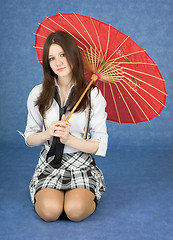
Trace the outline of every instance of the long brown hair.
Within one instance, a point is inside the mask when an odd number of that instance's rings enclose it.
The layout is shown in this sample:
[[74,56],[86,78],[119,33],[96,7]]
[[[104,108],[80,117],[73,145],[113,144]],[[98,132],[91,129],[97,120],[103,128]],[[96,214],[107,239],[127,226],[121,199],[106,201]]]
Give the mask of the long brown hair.
[[[57,44],[62,47],[63,50],[68,62],[71,67],[72,65],[72,79],[74,80],[75,84],[74,88],[73,89],[73,96],[69,107],[71,111],[72,108],[80,97],[86,86],[86,81],[84,73],[84,68],[82,59],[79,48],[78,47],[75,41],[68,33],[61,31],[57,31],[55,32],[50,34],[47,38],[44,45],[43,54],[43,68],[44,78],[42,91],[40,95],[37,100],[35,105],[38,105],[39,110],[42,116],[44,116],[44,113],[51,107],[55,94],[55,80],[58,76],[53,72],[49,64],[49,60],[48,57],[49,53],[49,49],[52,44]],[[90,102],[89,94],[86,94],[76,110],[77,111],[83,111]]]

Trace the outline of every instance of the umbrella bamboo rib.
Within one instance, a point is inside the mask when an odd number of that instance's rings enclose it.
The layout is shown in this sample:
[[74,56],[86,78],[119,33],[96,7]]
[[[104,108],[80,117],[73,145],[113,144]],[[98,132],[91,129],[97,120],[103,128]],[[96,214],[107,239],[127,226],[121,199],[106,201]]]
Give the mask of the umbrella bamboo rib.
[[[85,51],[84,49],[82,52],[85,57],[85,59],[88,63],[89,67],[90,65],[90,70],[92,66],[92,72],[96,72],[95,71],[97,72],[97,70],[96,70],[98,65],[98,61],[96,49],[94,50],[91,48],[90,51],[87,47]],[[91,52],[95,51],[95,53],[93,53]]]
[[[138,96],[144,100],[148,105],[148,107],[149,105],[151,109],[159,116],[161,115],[150,105],[146,99],[141,96],[138,92],[135,92]],[[123,82],[124,82],[130,87],[131,87],[127,82],[123,80]]]
[[110,66],[112,67],[102,69],[101,72],[102,73],[109,73],[107,72],[111,73],[116,72],[116,73],[120,73],[120,69],[122,68],[117,68],[113,65],[111,66],[112,65],[108,65]]
[[82,51],[82,52],[85,56],[85,60],[86,59],[88,63],[92,64],[96,64],[94,65],[97,66],[98,69],[99,61],[99,54],[96,50],[96,49],[91,48],[91,49],[86,48],[85,50],[79,47]]
[[[99,53],[98,59],[101,61],[98,61],[97,68],[98,72],[100,72],[100,71],[104,66],[104,64],[102,64],[104,61],[105,55],[103,55],[103,52],[100,40],[99,35],[96,28],[92,18],[90,17],[92,23],[96,34],[100,49],[101,50],[97,52]],[[107,47],[108,49],[110,35],[110,31],[109,29],[108,32],[108,36]],[[109,24],[109,28],[110,30],[110,25]],[[109,49],[105,50],[108,51],[108,50]],[[100,57],[101,55],[101,59]],[[107,56],[107,53],[106,54]]]
[[111,92],[114,104],[117,114],[118,118],[118,121],[121,125],[121,122],[118,110],[115,98],[112,88],[111,84],[109,82],[109,85]]
[[95,64],[97,62],[98,64],[99,54],[96,49],[94,49],[91,47],[90,49],[86,48],[86,50],[81,49],[84,51],[82,52],[86,51],[88,55],[88,58],[89,56],[91,60],[92,59],[94,58],[95,60]]
[[43,49],[43,47],[33,46],[35,49]]
[[118,86],[115,82],[114,84],[118,90],[119,94],[120,94],[127,109],[131,118],[135,125],[136,125],[136,123],[133,116],[127,103],[123,96],[123,95]]
[[106,50],[104,56],[106,60],[109,44],[110,38],[110,27],[111,25],[109,23],[108,34],[107,43]]
[[[115,62],[117,59],[122,58],[122,56],[113,60],[113,61],[109,62],[109,64],[107,64],[107,66],[104,68],[106,69]],[[134,52],[127,55],[125,55],[123,57],[130,56],[130,55],[133,55],[138,53],[145,52],[145,50],[141,51]],[[106,64],[106,63],[105,64]],[[103,67],[104,67],[104,66]]]
[[[96,49],[97,49],[96,45],[88,31],[84,25],[79,18],[76,13],[73,13],[76,17],[85,30],[87,33],[92,42]],[[82,37],[84,38],[83,35]],[[91,45],[90,44],[90,46],[91,46]]]
[[128,70],[139,73],[139,74],[143,74],[148,76],[151,77],[155,78],[159,80],[164,81],[164,79],[150,74],[143,72],[132,69],[124,67],[121,67],[121,69],[125,69]]
[[[100,53],[96,53],[98,54],[98,58],[95,53],[95,57],[96,67],[98,70],[99,63],[98,59],[100,58]],[[95,51],[96,51],[96,50],[95,49]]]
[[[136,86],[146,93],[158,102],[159,102],[162,106],[167,107],[155,97],[147,91],[138,85],[136,85]],[[132,83],[134,83],[132,80],[127,77],[124,76],[126,79]],[[131,85],[129,85],[126,81],[125,82],[123,78],[122,81],[126,83],[131,89]],[[141,95],[140,94],[136,92],[140,97]]]
[[[150,121],[148,117],[140,105],[134,98],[127,89],[122,83],[123,82],[119,82],[121,85],[125,90],[128,94],[133,100],[139,108],[144,115],[148,121]],[[125,82],[125,81],[124,80],[124,82]]]
[[[114,79],[112,80],[117,81],[122,75],[123,76],[127,79],[129,80],[134,84],[134,82],[130,79],[125,77],[125,73],[131,77],[134,77],[132,78],[136,79],[141,82],[146,84],[147,85],[148,85],[153,88],[161,92],[166,95],[167,95],[167,94],[158,89],[150,84],[149,84],[142,80],[136,77],[125,72],[118,70],[120,71],[119,73],[117,70],[111,72],[110,73],[109,70],[112,71],[110,70],[112,69],[106,70],[108,71],[103,71],[103,73],[105,73],[106,75],[106,73],[115,78],[115,80]],[[145,90],[142,88],[137,84],[135,84],[137,86],[144,91],[154,98],[155,98],[155,100],[162,104],[164,107],[165,105],[160,102],[160,101],[150,94]],[[120,72],[122,73],[121,74],[120,76]]]
[[35,35],[43,38],[46,39],[47,37],[37,34],[38,33],[32,33]]
[[130,37],[128,35],[127,37],[119,46],[109,57],[107,60],[108,61],[116,52]]
[[[126,62],[117,62],[117,65],[122,64],[130,64],[131,65],[136,64],[134,65],[142,64],[146,65],[157,66],[157,64],[156,63],[152,63],[140,62],[130,62],[124,61]],[[111,60],[110,61],[111,63]]]
[[51,19],[52,18],[47,17],[47,19],[48,19],[61,28],[68,33],[75,39],[79,42],[86,48],[86,45],[82,42],[76,37],[66,29],[61,25]]
[[[110,60],[111,64],[112,63],[116,62],[116,60],[130,56],[136,54],[144,52],[146,52],[146,50],[142,50],[140,51],[134,52],[124,55],[121,56]],[[118,63],[119,63],[119,62],[118,61]]]
[[98,66],[99,71],[103,68],[105,64],[107,64],[104,59],[106,59],[108,50],[109,43],[110,37],[110,26],[111,26],[109,23],[108,34],[106,48],[104,55],[100,62]]
[[96,28],[92,18],[90,17],[92,23],[96,34],[99,45],[100,49],[101,50],[97,52],[101,53],[101,56],[103,56],[103,53],[101,44],[100,40],[99,35]]
[[51,29],[42,24],[43,23],[38,23],[39,25],[43,27],[52,32],[53,32],[55,31]]
[[[101,75],[105,75],[104,74],[106,75],[108,80],[106,81],[111,82],[116,82],[120,79],[119,78],[123,76],[124,75],[119,72],[120,71],[113,70],[115,71],[108,70],[107,71],[103,71],[102,70]],[[111,81],[110,77],[111,75],[112,79]]]
[[[74,28],[76,32],[84,39],[87,44],[91,47],[91,45],[86,39],[77,29],[73,24],[69,21],[60,13],[59,14],[63,19],[69,23],[69,25],[73,27],[73,30]],[[71,35],[72,35],[72,34],[71,33]]]
[[[91,50],[91,54],[90,55],[88,54],[90,57],[92,64],[93,62],[92,67],[95,63],[94,60],[93,56],[94,57],[92,53],[92,48]],[[94,68],[92,68],[92,72],[94,72]]]
[[137,80],[145,84],[158,91],[167,96],[167,93],[164,92],[150,84],[146,82],[141,79],[137,78],[137,77],[130,74],[126,72],[123,72],[122,70],[123,75],[125,75],[125,74],[131,77],[132,77]]

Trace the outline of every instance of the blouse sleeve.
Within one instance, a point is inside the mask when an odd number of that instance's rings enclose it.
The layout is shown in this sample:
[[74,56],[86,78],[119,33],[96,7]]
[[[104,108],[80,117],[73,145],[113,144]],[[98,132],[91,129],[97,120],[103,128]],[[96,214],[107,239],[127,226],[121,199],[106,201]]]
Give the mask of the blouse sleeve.
[[90,125],[89,123],[91,137],[90,140],[99,142],[99,147],[95,155],[105,156],[106,154],[108,141],[108,137],[106,123],[107,114],[105,111],[106,106],[106,102],[100,90],[97,90],[97,88],[94,88],[91,92],[91,112]]
[[27,103],[28,113],[27,120],[27,124],[25,130],[24,137],[25,135],[25,141],[27,145],[26,139],[27,141],[27,137],[33,133],[41,132],[43,128],[43,119],[39,111],[38,106],[35,106],[35,103],[40,93],[41,87],[41,85],[37,85],[39,86],[34,87],[31,91],[28,97]]

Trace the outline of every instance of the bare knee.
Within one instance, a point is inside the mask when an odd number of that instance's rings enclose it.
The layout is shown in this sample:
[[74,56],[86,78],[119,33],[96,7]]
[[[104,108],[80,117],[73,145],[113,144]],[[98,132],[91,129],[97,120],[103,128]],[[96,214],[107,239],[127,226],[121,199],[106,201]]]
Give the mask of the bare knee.
[[72,201],[68,201],[68,203],[65,203],[64,208],[64,210],[67,216],[71,221],[75,221],[76,222],[80,221],[84,219],[85,209],[85,207],[81,201],[77,201],[71,200]]
[[63,206],[61,206],[57,203],[55,202],[45,201],[47,200],[43,201],[40,207],[37,207],[37,203],[36,201],[35,207],[36,211],[41,218],[47,222],[49,222],[56,221],[60,216],[63,210]]
[[35,197],[36,201],[35,205],[35,209],[39,216],[44,220],[48,222],[57,220],[61,214],[63,210],[64,194],[64,192],[54,189],[49,188],[45,188],[37,192]]

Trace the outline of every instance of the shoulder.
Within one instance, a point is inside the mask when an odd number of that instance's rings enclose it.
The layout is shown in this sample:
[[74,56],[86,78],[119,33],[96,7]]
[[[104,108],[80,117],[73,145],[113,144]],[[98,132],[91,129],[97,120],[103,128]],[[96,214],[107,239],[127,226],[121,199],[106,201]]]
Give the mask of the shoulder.
[[103,104],[104,107],[106,104],[105,98],[104,98],[100,89],[96,87],[94,87],[91,91],[91,104],[92,106],[98,103]]
[[30,105],[36,104],[35,103],[40,95],[40,94],[42,90],[42,84],[38,84],[40,85],[36,85],[30,92],[28,98],[27,103],[28,107]]
[[91,98],[94,99],[103,97],[100,89],[96,87],[95,87],[91,89]]
[[41,93],[42,89],[42,84],[38,84],[40,85],[36,85],[35,88],[34,86],[30,92],[30,94],[33,94],[31,95],[36,94],[37,95]]
[[29,94],[29,95],[28,99],[32,98],[33,99],[37,99],[39,97],[42,90],[42,84],[38,84],[40,85],[37,85],[34,87],[32,89]]

